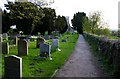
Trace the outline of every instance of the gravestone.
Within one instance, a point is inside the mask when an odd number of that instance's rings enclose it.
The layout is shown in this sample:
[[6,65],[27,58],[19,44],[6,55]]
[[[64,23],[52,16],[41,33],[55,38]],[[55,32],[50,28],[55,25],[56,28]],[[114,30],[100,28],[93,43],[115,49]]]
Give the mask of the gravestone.
[[28,54],[28,44],[26,40],[18,40],[18,55],[21,56],[27,56]]
[[13,78],[20,79],[21,76],[22,78],[22,58],[18,57],[14,55],[10,56],[6,56],[4,59],[4,75],[6,79],[8,78],[12,79]]
[[45,35],[44,38],[45,40],[49,40],[50,39],[49,35]]
[[45,41],[45,39],[43,38],[37,38],[36,44],[36,48],[39,48],[40,44],[44,43]]
[[54,39],[55,37],[52,33],[50,36],[50,39]]
[[55,49],[59,48],[59,40],[57,39],[52,39],[52,47],[56,48]]
[[7,39],[8,38],[8,34],[7,33],[3,33],[2,35],[3,39]]
[[6,42],[2,42],[2,54],[9,54],[9,44]]
[[64,40],[63,38],[62,42],[66,42],[65,38]]
[[40,57],[50,57],[51,45],[46,44],[42,43],[41,45],[40,43]]
[[18,37],[14,37],[13,42],[13,44],[17,45],[18,43]]
[[2,36],[0,36],[0,42],[2,42]]

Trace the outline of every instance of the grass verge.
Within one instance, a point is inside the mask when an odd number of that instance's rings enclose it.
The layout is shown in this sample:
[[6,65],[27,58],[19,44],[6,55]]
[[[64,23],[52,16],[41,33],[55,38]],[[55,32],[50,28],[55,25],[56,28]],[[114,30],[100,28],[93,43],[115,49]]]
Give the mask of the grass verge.
[[[49,58],[42,59],[38,58],[40,53],[39,54],[40,50],[39,48],[35,48],[36,44],[35,40],[34,42],[30,42],[29,47],[28,53],[29,52],[28,56],[22,56],[22,76],[25,77],[44,77],[48,78],[46,77],[51,77],[55,70],[60,68],[63,64],[64,65],[65,62],[71,54],[74,49],[74,47],[78,38],[78,35],[76,34],[72,35],[66,34],[62,36],[59,39],[59,48],[62,50],[60,51],[51,52],[51,57],[53,58],[52,62],[50,59],[49,61]],[[17,55],[17,47],[11,47],[10,50],[10,54],[8,55]],[[2,72],[4,73],[4,56],[8,56],[6,55],[2,55]],[[65,39],[67,35],[67,42],[61,42],[61,41],[64,37]],[[51,44],[51,39],[50,42]],[[2,75],[4,76],[4,74]]]

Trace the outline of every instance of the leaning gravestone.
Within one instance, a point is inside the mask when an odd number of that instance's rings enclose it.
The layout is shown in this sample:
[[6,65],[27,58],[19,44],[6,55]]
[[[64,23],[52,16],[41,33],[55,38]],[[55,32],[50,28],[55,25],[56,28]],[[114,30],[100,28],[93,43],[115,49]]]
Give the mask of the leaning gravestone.
[[59,40],[57,39],[52,39],[52,46],[54,49],[58,49],[59,47]]
[[8,78],[12,79],[12,78],[16,79],[14,78],[19,79],[20,79],[21,76],[22,78],[22,58],[18,57],[14,55],[10,56],[6,56],[4,59],[4,63],[5,61],[4,65],[5,63],[4,68],[5,72],[4,75],[6,79]]
[[44,44],[40,44],[40,57],[50,57],[51,45],[46,44],[42,43]]
[[9,54],[9,44],[6,42],[2,42],[2,54]]
[[28,54],[28,44],[26,40],[18,40],[18,55],[21,56],[27,56]]
[[44,43],[45,41],[45,39],[43,38],[37,38],[36,44],[36,48],[39,48],[40,44]]

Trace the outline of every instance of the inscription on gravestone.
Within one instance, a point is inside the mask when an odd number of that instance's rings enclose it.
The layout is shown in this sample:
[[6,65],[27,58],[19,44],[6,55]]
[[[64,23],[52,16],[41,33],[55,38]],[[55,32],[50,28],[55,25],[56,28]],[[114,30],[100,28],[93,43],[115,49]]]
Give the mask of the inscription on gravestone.
[[[14,55],[10,56],[6,56],[4,59],[5,64],[4,62],[5,66],[4,64],[5,68],[4,66],[5,73],[4,74],[5,78],[8,79],[6,77],[22,77],[22,58],[18,57]],[[13,78],[11,78],[11,79],[12,79]]]
[[26,40],[18,40],[18,55],[21,56],[27,56],[28,54],[28,44]]

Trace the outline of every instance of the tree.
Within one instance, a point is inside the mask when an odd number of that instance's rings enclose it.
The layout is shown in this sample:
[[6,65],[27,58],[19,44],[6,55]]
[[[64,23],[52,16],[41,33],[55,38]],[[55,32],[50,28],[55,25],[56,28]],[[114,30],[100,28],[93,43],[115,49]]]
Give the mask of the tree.
[[89,32],[90,34],[91,30],[90,23],[91,23],[88,17],[86,15],[83,19],[83,24],[82,22],[83,26],[83,31]]
[[41,19],[42,23],[43,24],[40,24],[38,23],[35,31],[37,31],[41,33],[43,36],[47,30],[49,35],[54,29],[55,23],[56,13],[54,9],[48,8],[43,8],[42,11],[43,9],[43,13],[46,15]]
[[87,15],[83,12],[79,12],[75,14],[74,15],[72,20],[71,20],[73,28],[78,31],[79,34],[82,34],[83,32],[83,18]]
[[23,31],[25,35],[26,33],[27,35],[32,33],[35,28],[35,27],[38,22],[41,23],[42,23],[41,20],[43,16],[44,18],[44,14],[42,13],[42,9],[33,4],[34,3],[28,2],[15,2],[15,4],[14,4],[10,2],[7,4],[6,3],[6,7],[9,11],[10,9],[10,19],[12,20],[12,24],[15,24],[16,25],[18,30],[21,31]]
[[7,32],[10,28],[11,24],[12,25],[11,21],[9,17],[9,13],[8,13],[4,10],[2,13],[2,33],[7,33]]
[[55,30],[59,31],[61,34],[65,33],[68,27],[66,18],[64,16],[60,16],[60,15],[56,18],[55,25]]
[[99,27],[100,29],[99,25],[100,27],[101,19],[101,12],[99,11],[94,11],[96,12],[91,12],[89,16],[90,24],[91,28],[91,32],[94,34],[96,30],[98,30]]

